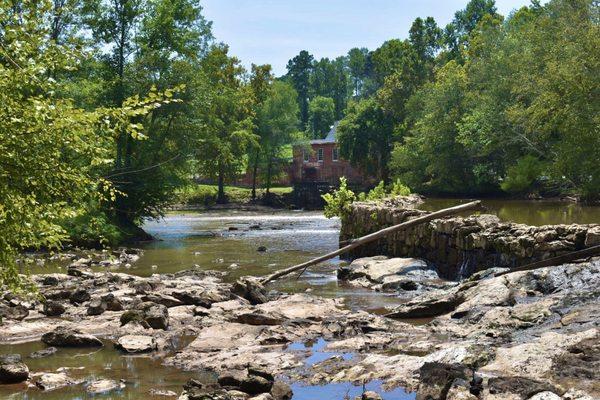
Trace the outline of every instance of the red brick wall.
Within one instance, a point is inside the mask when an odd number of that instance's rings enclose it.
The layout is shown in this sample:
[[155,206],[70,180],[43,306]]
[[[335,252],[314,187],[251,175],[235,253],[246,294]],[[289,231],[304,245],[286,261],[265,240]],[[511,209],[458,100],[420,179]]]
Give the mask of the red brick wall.
[[[311,144],[312,150],[310,154],[308,162],[304,162],[304,152],[302,147],[295,147],[293,151],[293,162],[291,170],[291,182],[308,182],[312,181],[327,182],[334,185],[339,183],[339,178],[345,176],[350,183],[362,184],[365,180],[364,176],[350,165],[350,163],[338,157],[337,161],[333,161],[333,149],[337,147],[337,143],[326,143],[322,144]],[[323,149],[323,161],[317,160],[319,149]]]

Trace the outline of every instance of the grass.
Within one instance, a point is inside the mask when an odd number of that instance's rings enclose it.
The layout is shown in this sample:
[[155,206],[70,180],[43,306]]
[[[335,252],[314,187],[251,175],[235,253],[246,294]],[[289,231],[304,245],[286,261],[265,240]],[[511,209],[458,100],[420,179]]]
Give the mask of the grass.
[[[200,205],[209,206],[216,203],[218,191],[217,185],[197,184],[191,184],[179,190],[176,194],[176,200],[178,204],[195,205]],[[225,193],[230,203],[246,203],[251,201],[251,189],[247,188],[231,186],[225,186]],[[270,189],[270,193],[277,195],[284,195],[292,192],[292,187],[274,187]],[[266,190],[257,188],[256,193],[258,198],[264,196]]]

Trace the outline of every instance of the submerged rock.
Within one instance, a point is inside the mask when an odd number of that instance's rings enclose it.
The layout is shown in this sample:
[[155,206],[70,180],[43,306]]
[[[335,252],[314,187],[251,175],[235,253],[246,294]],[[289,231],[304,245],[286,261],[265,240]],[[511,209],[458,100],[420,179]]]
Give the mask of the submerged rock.
[[58,351],[56,347],[49,347],[44,349],[32,352],[29,356],[31,358],[41,358],[50,356],[54,354]]

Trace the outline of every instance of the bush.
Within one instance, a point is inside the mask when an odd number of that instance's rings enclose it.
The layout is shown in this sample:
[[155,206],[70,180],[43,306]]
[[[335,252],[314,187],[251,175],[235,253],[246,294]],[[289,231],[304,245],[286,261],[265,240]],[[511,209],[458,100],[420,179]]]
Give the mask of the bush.
[[75,245],[85,247],[95,247],[114,246],[122,242],[127,236],[125,232],[121,229],[99,209],[94,207],[90,207],[91,210],[82,211],[73,218],[63,221],[61,225],[68,235],[68,240]]
[[332,193],[328,193],[322,196],[325,202],[324,214],[327,218],[331,218],[337,216],[343,219],[350,213],[350,206],[357,198],[354,192],[347,187],[347,181],[345,177],[341,177],[340,180],[340,187]]
[[412,190],[398,180],[387,188],[382,180],[375,188],[366,193],[362,192],[357,195],[347,187],[347,180],[343,176],[340,180],[340,187],[330,194],[326,194],[322,196],[325,202],[324,214],[327,218],[331,218],[337,216],[343,219],[350,213],[350,205],[355,201],[376,201],[391,197],[402,196],[406,196],[410,194]]
[[532,190],[536,182],[540,177],[544,169],[544,163],[535,157],[530,155],[528,155],[519,159],[516,164],[508,168],[506,179],[501,184],[502,191],[503,190],[510,193],[523,193]]

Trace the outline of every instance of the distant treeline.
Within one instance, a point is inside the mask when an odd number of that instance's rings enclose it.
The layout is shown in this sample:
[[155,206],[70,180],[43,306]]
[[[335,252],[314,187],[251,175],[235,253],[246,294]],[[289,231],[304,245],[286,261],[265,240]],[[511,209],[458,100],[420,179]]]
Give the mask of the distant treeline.
[[298,93],[301,122],[311,131],[323,134],[324,130],[315,129],[314,109],[326,126],[334,119],[342,119],[339,129],[342,155],[372,174],[388,182],[398,178],[418,192],[442,194],[490,194],[509,193],[521,196],[532,194],[554,195],[571,194],[590,199],[600,196],[600,7],[596,0],[553,0],[544,5],[535,1],[505,17],[498,14],[493,0],[471,0],[445,28],[439,27],[433,18],[416,18],[406,40],[392,39],[373,51],[355,48],[346,55],[335,59],[316,60],[305,50],[288,62],[288,74],[283,78],[292,83]]
[[14,262],[17,253],[24,249],[61,246],[69,241],[92,245],[113,244],[140,233],[137,227],[144,218],[160,216],[176,194],[200,176],[218,183],[217,202],[227,201],[224,185],[249,170],[255,186],[263,186],[268,197],[270,182],[290,153],[290,145],[323,136],[335,120],[341,119],[339,134],[342,156],[385,182],[403,182],[416,191],[432,193],[474,193],[517,192],[574,193],[591,199],[600,195],[599,66],[600,41],[598,1],[586,0],[553,0],[542,6],[537,1],[506,18],[499,16],[492,0],[471,0],[443,30],[432,18],[416,19],[406,40],[389,40],[376,50],[352,49],[344,58],[315,60],[305,50],[288,63],[288,74],[276,80],[269,65],[253,65],[248,72],[211,33],[211,23],[203,17],[200,0],[0,0],[0,284],[19,285]]

